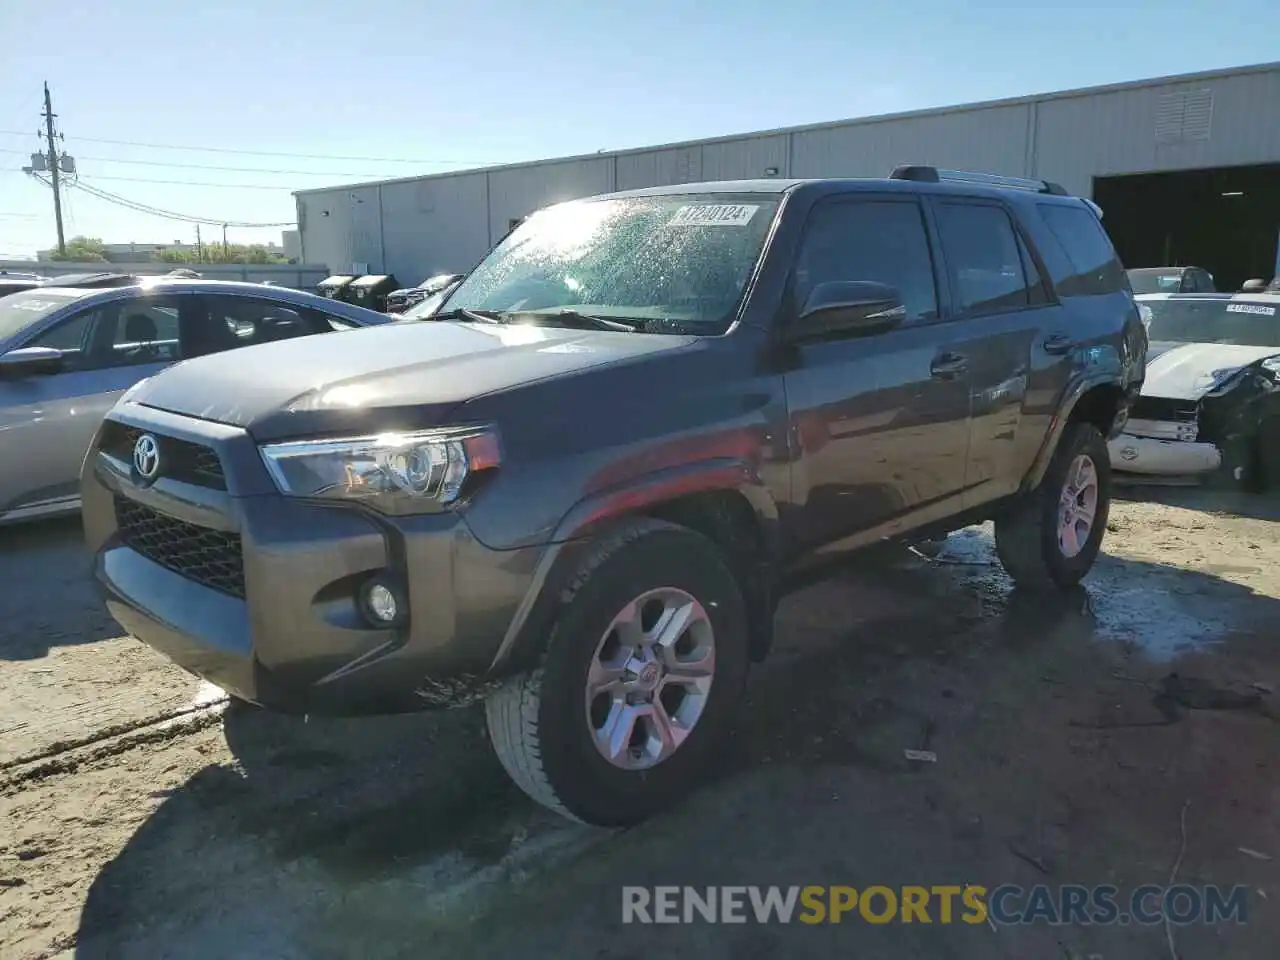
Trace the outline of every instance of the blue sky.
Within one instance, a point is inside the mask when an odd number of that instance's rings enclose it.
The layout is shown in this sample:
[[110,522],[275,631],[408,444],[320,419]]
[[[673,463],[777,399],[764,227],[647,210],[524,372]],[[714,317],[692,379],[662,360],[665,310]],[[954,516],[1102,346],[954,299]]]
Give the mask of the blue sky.
[[[157,207],[218,219],[268,223],[293,219],[292,189],[627,147],[1276,60],[1280,7],[1276,0],[1243,0],[1027,4],[933,0],[869,5],[809,0],[615,3],[566,0],[473,0],[469,2],[226,0],[204,4],[122,0],[89,16],[43,0],[2,0],[0,12],[0,255],[29,253],[55,240],[48,190],[17,171],[37,142],[42,81],[49,80],[66,145],[87,184]],[[69,194],[68,233],[144,243],[194,238],[194,227],[129,211],[75,190]],[[278,239],[279,230],[232,230],[233,241]],[[186,150],[107,143],[102,140],[207,148]]]

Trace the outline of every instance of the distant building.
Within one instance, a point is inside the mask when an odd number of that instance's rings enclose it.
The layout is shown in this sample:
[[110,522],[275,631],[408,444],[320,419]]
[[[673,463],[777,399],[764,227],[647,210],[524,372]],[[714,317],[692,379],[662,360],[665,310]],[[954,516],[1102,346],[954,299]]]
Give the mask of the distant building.
[[1104,221],[1126,267],[1194,265],[1209,269],[1223,290],[1238,289],[1245,279],[1280,272],[1280,128],[1280,63],[1266,64],[981,103],[472,170],[296,191],[296,213],[307,259],[343,273],[365,264],[370,271],[413,281],[432,274],[466,272],[501,239],[515,221],[548,204],[591,195],[700,181],[772,178],[885,177],[895,165],[908,163],[1056,181],[1073,194],[1094,199],[1106,213]]

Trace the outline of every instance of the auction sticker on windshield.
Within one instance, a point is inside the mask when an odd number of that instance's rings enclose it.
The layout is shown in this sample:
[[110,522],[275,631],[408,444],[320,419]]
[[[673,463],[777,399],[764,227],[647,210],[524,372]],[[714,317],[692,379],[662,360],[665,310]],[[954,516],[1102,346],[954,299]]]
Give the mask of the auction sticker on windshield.
[[41,311],[62,305],[58,300],[39,300],[33,299],[20,302],[16,302],[9,304],[14,309],[33,311]]
[[701,226],[710,225],[743,227],[747,225],[758,210],[760,205],[740,204],[689,205],[678,208],[668,225],[673,226]]
[[1226,310],[1230,312],[1271,316],[1276,315],[1276,308],[1271,306],[1256,304],[1250,304],[1234,303],[1227,305]]

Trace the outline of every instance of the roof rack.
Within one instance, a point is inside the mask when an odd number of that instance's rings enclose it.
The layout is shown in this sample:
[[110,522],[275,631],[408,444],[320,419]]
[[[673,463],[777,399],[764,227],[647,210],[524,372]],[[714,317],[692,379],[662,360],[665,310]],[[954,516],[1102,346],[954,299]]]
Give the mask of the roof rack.
[[899,165],[889,174],[889,179],[932,183],[947,182],[957,182],[1002,188],[1019,189],[1060,196],[1068,196],[1068,192],[1060,185],[1050,181],[997,175],[984,173],[943,169],[925,165]]

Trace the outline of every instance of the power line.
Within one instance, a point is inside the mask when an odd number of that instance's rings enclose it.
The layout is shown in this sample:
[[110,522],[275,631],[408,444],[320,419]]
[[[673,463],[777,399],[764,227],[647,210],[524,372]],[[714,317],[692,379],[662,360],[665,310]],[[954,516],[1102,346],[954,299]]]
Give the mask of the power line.
[[[180,145],[76,136],[79,141],[145,148],[260,156],[381,163],[484,165],[494,163],[495,161],[478,160],[399,158],[341,155],[326,155],[288,152],[248,150],[219,147]],[[0,130],[0,135],[27,136],[27,131]]]
[[[165,168],[179,168],[218,171],[245,172],[268,174],[346,177],[374,179],[393,176],[385,172],[379,173],[340,171],[312,171],[302,170],[196,164],[127,158],[119,158],[78,155],[78,160],[92,160],[101,162],[153,166]],[[26,154],[26,151],[4,148],[0,148],[0,153],[15,154]]]
[[[163,209],[129,199],[86,183],[81,179],[69,181],[68,186],[101,200],[138,212],[166,219],[195,224],[218,225],[245,229],[256,228],[279,228],[296,226],[296,221],[264,223],[228,220],[223,218],[205,218]],[[51,186],[51,182],[33,173],[34,178],[47,186]]]
[[74,187],[100,199],[141,212],[165,218],[193,223],[200,223],[214,225],[232,226],[240,228],[261,228],[294,226],[296,221],[263,223],[259,222],[233,221],[222,218],[203,218],[188,214],[183,214],[141,203],[93,186],[78,180],[71,183]]
[[242,189],[270,190],[290,192],[292,187],[278,184],[274,185],[235,183],[225,183],[194,181],[125,177],[94,174],[92,178],[95,181],[100,180],[161,185],[193,186],[202,187]]

